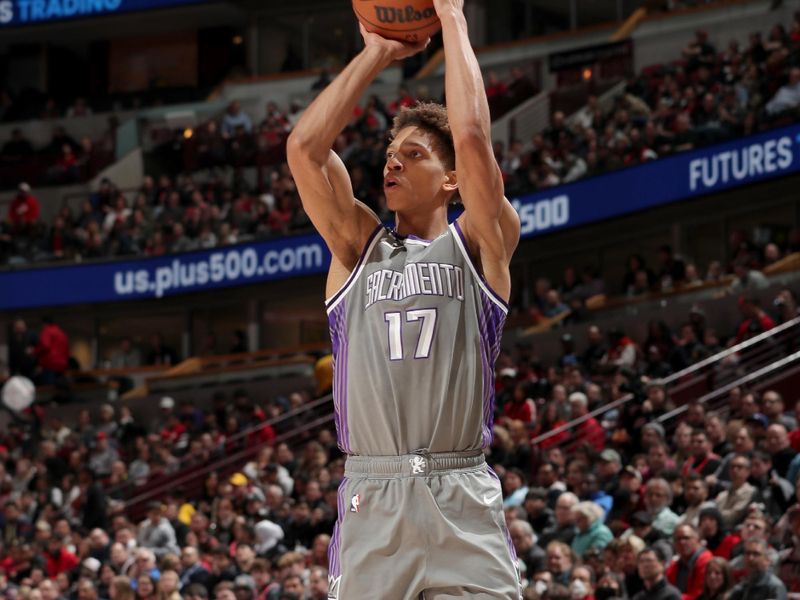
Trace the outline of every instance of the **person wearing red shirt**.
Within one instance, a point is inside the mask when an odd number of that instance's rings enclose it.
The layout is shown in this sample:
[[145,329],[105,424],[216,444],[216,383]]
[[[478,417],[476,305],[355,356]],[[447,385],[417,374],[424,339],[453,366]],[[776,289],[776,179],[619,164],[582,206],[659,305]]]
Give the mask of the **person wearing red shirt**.
[[677,557],[668,567],[666,573],[667,580],[681,591],[683,600],[695,600],[702,594],[706,567],[708,563],[713,557],[712,553],[702,545],[697,531],[689,525],[685,524],[677,527],[674,532],[674,541]]
[[[586,444],[599,453],[605,448],[605,431],[598,421],[594,417],[590,417],[583,421],[576,427],[572,450],[576,450]],[[588,400],[586,395],[582,392],[573,392],[569,397],[569,401],[572,409],[571,416],[573,420],[584,417],[588,414]]]
[[742,296],[739,300],[739,304],[740,310],[744,318],[737,329],[735,343],[738,344],[750,338],[762,333],[775,327],[775,323],[773,319],[760,308],[760,300],[754,296]]
[[[558,407],[555,401],[546,403],[533,434],[533,438],[558,429],[567,423],[558,417]],[[544,451],[552,447],[559,447],[564,441],[568,439],[570,434],[569,430],[563,430],[537,443],[539,450]]]
[[64,539],[63,535],[55,532],[48,541],[45,553],[46,561],[46,573],[49,578],[54,579],[61,573],[69,572],[76,567],[79,563],[77,556],[65,548],[63,543]]
[[504,407],[503,421],[519,420],[527,425],[532,423],[536,414],[536,408],[533,400],[527,397],[524,383],[520,382],[515,385],[510,402],[505,403]]
[[52,384],[58,376],[64,373],[68,367],[69,351],[69,342],[67,334],[55,323],[51,317],[44,317],[44,325],[40,333],[38,344],[35,351],[41,371],[40,378],[42,384]]
[[40,214],[40,208],[38,200],[32,195],[30,186],[27,183],[23,182],[18,185],[18,191],[17,195],[10,205],[8,218],[13,230],[29,229],[38,222]]
[[720,457],[713,452],[709,441],[705,431],[698,429],[692,433],[690,449],[692,454],[684,463],[681,471],[681,475],[686,476],[692,471],[706,477],[716,472],[720,464]]

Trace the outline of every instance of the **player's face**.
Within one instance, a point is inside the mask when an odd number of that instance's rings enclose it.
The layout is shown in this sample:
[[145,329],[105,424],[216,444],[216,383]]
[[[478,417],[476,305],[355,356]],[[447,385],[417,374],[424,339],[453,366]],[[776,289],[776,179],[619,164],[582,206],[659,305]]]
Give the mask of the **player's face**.
[[449,193],[444,186],[455,182],[453,172],[448,172],[434,149],[430,135],[416,127],[406,127],[398,133],[387,149],[384,170],[384,190],[388,207],[391,211],[401,211],[439,207]]

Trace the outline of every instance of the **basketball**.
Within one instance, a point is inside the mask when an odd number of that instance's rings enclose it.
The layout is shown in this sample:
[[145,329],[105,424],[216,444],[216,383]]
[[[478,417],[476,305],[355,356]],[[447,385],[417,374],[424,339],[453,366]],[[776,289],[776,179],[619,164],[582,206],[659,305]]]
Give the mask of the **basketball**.
[[352,0],[353,8],[359,20],[368,31],[378,34],[386,38],[413,43],[424,41],[440,30],[441,24],[434,8],[432,0]]

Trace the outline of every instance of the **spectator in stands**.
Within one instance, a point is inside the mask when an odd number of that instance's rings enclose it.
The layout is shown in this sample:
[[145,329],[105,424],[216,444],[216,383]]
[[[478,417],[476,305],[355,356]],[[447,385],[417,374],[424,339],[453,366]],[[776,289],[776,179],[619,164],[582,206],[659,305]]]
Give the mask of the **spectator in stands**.
[[535,573],[541,570],[545,567],[546,557],[544,550],[537,544],[537,538],[531,526],[527,521],[516,519],[509,524],[509,534],[518,558],[523,562],[526,568],[526,573],[531,574]]
[[680,519],[669,507],[672,504],[673,496],[672,490],[668,482],[664,478],[657,477],[647,481],[644,498],[644,504],[647,511],[652,517],[652,527],[667,536],[672,535],[676,526]]
[[532,487],[529,491],[523,504],[527,516],[527,520],[537,535],[538,535],[555,524],[553,511],[547,506],[547,490],[541,487]]
[[681,259],[674,256],[671,246],[664,245],[659,248],[658,253],[660,268],[657,276],[662,290],[668,290],[681,285],[686,280],[686,268],[685,264]]
[[[794,492],[791,484],[774,469],[771,451],[763,450],[755,450],[751,460],[751,483],[759,490],[758,497],[758,502],[764,505],[764,510],[771,518],[777,518],[791,505],[791,498]],[[773,430],[773,443],[776,447],[780,442],[780,430]],[[771,427],[780,428],[779,424]]]
[[732,529],[743,520],[750,505],[756,497],[757,489],[747,482],[751,472],[750,459],[747,455],[740,454],[734,457],[729,466],[730,478],[730,487],[719,494],[716,499],[716,503],[720,511],[725,524],[728,529]]
[[150,349],[147,356],[146,364],[152,365],[175,366],[178,362],[178,357],[174,350],[164,344],[163,337],[159,334],[153,334],[150,339]]
[[773,467],[778,475],[782,478],[786,477],[788,473],[790,463],[797,453],[791,446],[785,425],[778,423],[768,426],[765,442],[765,448],[771,455]]
[[11,375],[22,375],[32,380],[35,376],[37,361],[35,350],[38,342],[38,338],[35,333],[29,330],[26,321],[20,317],[13,320],[10,329],[11,331],[8,340],[8,344],[9,348],[8,353],[9,367]]
[[252,130],[252,122],[248,114],[241,109],[241,104],[238,100],[234,100],[228,106],[223,116],[220,129],[223,137],[229,139],[233,138],[236,135],[237,129],[241,128],[246,134],[250,134]]
[[691,472],[696,472],[705,477],[714,474],[720,466],[721,462],[720,457],[713,452],[711,444],[705,431],[701,429],[697,429],[692,433],[691,440],[691,455],[684,464],[681,471],[685,475]]
[[556,499],[554,513],[555,519],[555,523],[553,527],[545,530],[542,534],[541,539],[541,545],[544,547],[548,546],[551,541],[558,541],[567,544],[571,543],[576,534],[575,517],[571,509],[580,502],[578,498],[573,492],[564,492]]
[[92,453],[88,464],[90,469],[94,472],[95,476],[102,479],[110,476],[112,470],[112,466],[119,458],[117,451],[109,445],[108,434],[104,431],[98,431],[96,438],[95,447]]
[[785,412],[785,404],[782,395],[774,390],[766,390],[762,396],[761,403],[763,413],[768,417],[770,424],[780,424],[784,426],[787,431],[792,431],[797,428],[798,424],[794,416]]
[[701,600],[724,600],[727,596],[733,584],[733,578],[730,567],[725,559],[718,557],[714,557],[708,563],[706,567],[706,574],[702,593],[698,598]]
[[[578,449],[587,446],[598,453],[602,451],[605,445],[605,431],[598,421],[594,417],[590,416],[577,427],[574,434],[573,448]],[[573,392],[569,397],[571,409],[571,419],[574,420],[584,417],[589,413],[588,400],[586,394],[582,392]]]
[[783,581],[787,588],[788,592],[794,594],[800,591],[800,569],[797,568],[800,563],[800,505],[794,504],[787,512],[785,516],[788,525],[791,541],[784,550],[780,553],[778,565],[775,574]]
[[174,529],[168,519],[163,516],[162,503],[153,500],[148,506],[147,518],[140,524],[137,536],[138,545],[151,551],[159,558],[169,554],[179,555],[180,551],[177,546]]
[[571,508],[578,532],[571,542],[572,551],[581,559],[591,549],[603,550],[614,537],[612,533],[603,522],[605,515],[603,509],[593,501],[582,501]]
[[770,285],[764,274],[755,269],[751,268],[749,258],[743,257],[734,262],[734,272],[735,278],[731,284],[730,291],[734,293],[739,293],[749,291],[755,291],[764,289]]
[[21,182],[17,188],[17,195],[11,203],[9,207],[8,219],[13,232],[18,233],[33,233],[36,225],[38,224],[40,215],[40,208],[38,200],[31,194],[31,187],[25,182]]
[[608,350],[604,337],[599,327],[595,325],[590,325],[587,330],[587,336],[588,340],[586,348],[582,356],[581,362],[585,369],[590,373],[594,374],[600,366],[603,358],[606,354]]
[[54,579],[62,573],[66,573],[78,566],[79,562],[78,558],[65,547],[65,537],[63,533],[59,532],[54,532],[47,542],[46,557],[46,565],[45,567],[47,576]]
[[765,109],[768,114],[774,116],[796,109],[800,104],[800,67],[794,66],[789,71],[788,82],[778,90],[771,100],[766,104]]
[[35,350],[39,368],[37,376],[38,382],[46,385],[55,383],[63,376],[69,365],[69,341],[66,333],[49,315],[43,318],[43,326],[39,335],[39,340]]
[[634,341],[630,338],[620,329],[614,328],[608,332],[608,350],[601,360],[601,364],[609,366],[633,368],[637,360],[637,349]]
[[770,560],[768,554],[768,545],[766,540],[762,538],[756,538],[745,541],[744,546],[744,564],[746,572],[746,579],[734,587],[729,596],[730,600],[761,600],[765,598],[774,598],[778,600],[786,600],[787,596],[786,588],[782,581],[770,572]]
[[141,352],[134,346],[132,338],[126,337],[120,341],[117,349],[112,352],[110,359],[110,367],[119,369],[137,367],[141,366]]
[[751,295],[739,297],[739,306],[743,319],[739,326],[733,339],[733,344],[738,344],[744,341],[775,327],[775,323],[760,306],[760,300],[757,296]]
[[520,506],[524,501],[529,489],[527,483],[525,474],[520,469],[512,468],[507,471],[503,479],[503,486],[505,494],[505,498],[503,504],[505,508]]
[[712,553],[703,547],[698,533],[691,525],[685,524],[677,527],[674,533],[674,541],[677,557],[667,568],[666,575],[669,582],[681,591],[683,600],[695,600],[702,594],[706,569],[712,558]]
[[679,590],[670,584],[664,576],[664,559],[660,552],[652,547],[648,547],[641,551],[637,556],[638,573],[645,587],[633,596],[631,600],[681,600],[682,596]]
[[12,163],[24,161],[34,154],[34,150],[32,144],[24,135],[21,129],[15,127],[11,133],[11,137],[3,146],[1,154],[3,160]]

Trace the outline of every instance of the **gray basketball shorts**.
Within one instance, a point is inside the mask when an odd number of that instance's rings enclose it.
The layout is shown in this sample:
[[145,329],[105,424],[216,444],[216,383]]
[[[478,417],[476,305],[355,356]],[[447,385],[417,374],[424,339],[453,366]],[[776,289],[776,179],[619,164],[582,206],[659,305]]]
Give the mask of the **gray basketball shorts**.
[[455,598],[519,600],[521,593],[516,555],[505,524],[500,481],[485,462],[481,451],[466,453],[417,453],[403,456],[381,457],[352,456],[347,459],[344,478],[339,488],[337,522],[329,549],[329,598],[337,600],[443,600]]

